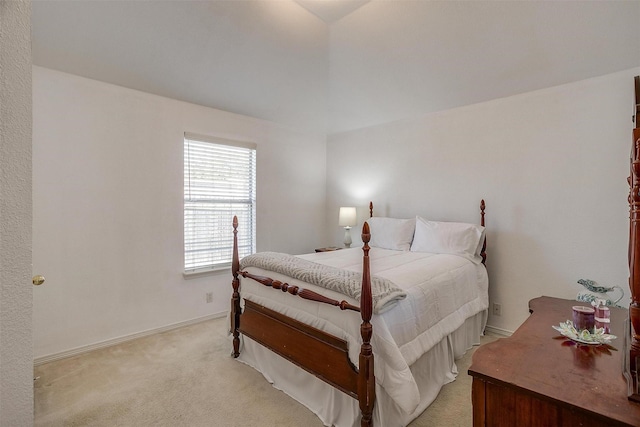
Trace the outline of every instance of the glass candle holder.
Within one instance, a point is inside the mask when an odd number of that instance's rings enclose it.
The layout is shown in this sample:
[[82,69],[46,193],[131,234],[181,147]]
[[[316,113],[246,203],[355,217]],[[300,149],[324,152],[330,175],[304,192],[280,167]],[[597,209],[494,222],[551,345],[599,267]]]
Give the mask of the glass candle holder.
[[590,330],[588,331],[593,332],[594,327],[595,323],[595,311],[593,308],[584,306],[573,306],[573,322],[575,329],[579,332],[585,329]]
[[610,308],[603,305],[598,305],[595,310],[595,328],[604,328],[604,333],[610,333]]

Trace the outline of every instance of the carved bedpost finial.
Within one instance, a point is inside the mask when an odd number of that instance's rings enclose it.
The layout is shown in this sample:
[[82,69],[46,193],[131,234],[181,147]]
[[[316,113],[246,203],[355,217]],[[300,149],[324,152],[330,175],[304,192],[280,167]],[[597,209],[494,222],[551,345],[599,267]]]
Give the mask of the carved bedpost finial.
[[232,271],[233,275],[237,280],[239,268],[239,259],[237,247],[238,219],[235,215],[232,222],[233,228],[233,236],[234,234],[233,240],[234,248],[232,256]]
[[374,202],[370,201],[369,206],[370,214],[370,218],[373,217],[373,203]]
[[361,312],[363,324],[370,321],[372,314],[372,298],[370,276],[370,270],[369,253],[370,249],[369,242],[371,237],[369,225],[365,220],[363,227],[361,236],[363,243],[363,250],[364,254],[363,259],[362,283],[361,298]]
[[232,221],[233,229],[233,244],[232,267],[232,272],[233,276],[232,285],[233,290],[231,304],[231,314],[230,318],[231,322],[231,331],[233,335],[233,345],[234,349],[232,354],[236,359],[239,355],[239,348],[240,344],[239,335],[239,329],[241,309],[240,304],[239,281],[238,275],[240,267],[239,264],[238,245],[237,234],[238,221],[237,216],[234,216]]
[[[485,210],[486,206],[485,201],[483,198],[480,203],[481,221],[481,226],[485,227]],[[481,263],[486,265],[486,243],[487,239],[486,238],[486,233],[484,238],[483,245],[483,246],[480,254],[482,259]]]
[[369,252],[370,248],[368,244],[371,236],[368,223],[364,221],[362,232],[363,250],[364,254],[363,259],[362,285],[360,307],[362,322],[360,330],[362,339],[362,343],[359,358],[358,391],[358,398],[362,416],[361,421],[361,426],[372,426],[372,415],[375,397],[374,357],[371,344],[372,330],[372,326],[370,322],[372,315],[372,300],[369,257]]
[[[370,240],[371,235],[370,232],[370,228],[367,222],[365,221],[363,225],[362,233],[361,236],[363,243],[368,243]],[[369,248],[367,244],[367,253]]]

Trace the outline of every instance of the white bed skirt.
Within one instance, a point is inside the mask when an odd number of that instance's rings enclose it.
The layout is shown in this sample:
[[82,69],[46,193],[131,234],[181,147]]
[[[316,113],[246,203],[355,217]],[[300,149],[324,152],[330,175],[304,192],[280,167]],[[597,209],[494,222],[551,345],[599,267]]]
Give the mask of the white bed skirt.
[[[261,372],[274,387],[284,392],[308,408],[318,416],[326,426],[347,427],[356,427],[360,425],[360,412],[358,401],[338,390],[248,338],[242,336],[241,352],[238,360]],[[409,414],[402,411],[380,386],[376,384],[376,401],[372,418],[375,426],[405,426],[422,413],[436,398],[442,386],[454,380],[458,373],[455,361],[461,357],[474,345],[478,345],[487,320],[486,310],[466,320],[462,326],[437,344],[420,358],[410,367],[418,386],[420,394],[420,404],[414,412]]]

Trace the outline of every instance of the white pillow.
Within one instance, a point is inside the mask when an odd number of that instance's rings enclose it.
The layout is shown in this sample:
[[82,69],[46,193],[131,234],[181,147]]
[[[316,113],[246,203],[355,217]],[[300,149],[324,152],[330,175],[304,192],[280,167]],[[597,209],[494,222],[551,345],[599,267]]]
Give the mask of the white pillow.
[[400,219],[381,217],[374,217],[367,220],[370,228],[371,237],[370,246],[386,249],[407,251],[410,250],[415,228],[415,219]]
[[430,221],[420,217],[416,218],[415,234],[411,247],[411,251],[418,252],[424,252],[442,254],[452,254],[464,257],[477,264],[482,261],[480,254],[483,246],[485,233],[485,227],[479,225],[467,223],[445,222]]

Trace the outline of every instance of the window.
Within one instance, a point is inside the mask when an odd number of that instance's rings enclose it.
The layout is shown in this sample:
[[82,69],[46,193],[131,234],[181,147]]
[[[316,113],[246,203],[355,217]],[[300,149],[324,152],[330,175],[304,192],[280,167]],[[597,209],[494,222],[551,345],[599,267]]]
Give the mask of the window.
[[185,132],[184,145],[184,235],[185,273],[221,268],[231,265],[233,250],[233,232],[232,221],[235,214],[238,218],[238,238],[239,256],[242,257],[255,252],[255,202],[256,148],[255,144],[194,135]]

